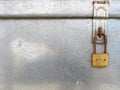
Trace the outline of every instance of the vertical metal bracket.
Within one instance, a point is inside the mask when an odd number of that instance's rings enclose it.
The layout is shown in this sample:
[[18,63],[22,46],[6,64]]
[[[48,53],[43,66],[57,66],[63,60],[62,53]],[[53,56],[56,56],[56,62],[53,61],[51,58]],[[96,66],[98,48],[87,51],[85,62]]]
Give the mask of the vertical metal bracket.
[[[102,33],[103,31],[106,35],[107,31],[107,20],[109,16],[108,13],[109,0],[94,0],[93,3],[93,39],[94,37],[95,32],[97,32],[100,27],[102,29]],[[103,43],[104,41],[103,37],[97,37],[97,39],[96,43]]]

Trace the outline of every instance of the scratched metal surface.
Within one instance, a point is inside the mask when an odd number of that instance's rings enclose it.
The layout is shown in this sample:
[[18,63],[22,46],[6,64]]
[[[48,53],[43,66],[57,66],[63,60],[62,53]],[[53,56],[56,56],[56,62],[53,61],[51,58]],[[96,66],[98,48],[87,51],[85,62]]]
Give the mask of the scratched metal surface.
[[[120,50],[119,45],[120,47],[120,42],[119,38],[120,38],[119,28],[120,20],[112,19],[108,21],[108,45],[109,61],[110,65],[106,68],[95,68],[91,67],[91,57],[93,49],[92,40],[91,42],[92,34],[92,19],[60,19],[51,19],[53,20],[41,19],[36,20],[28,19],[19,20],[15,20],[0,20],[0,77],[0,89],[3,90],[120,90],[120,77],[119,79],[120,71],[119,73],[120,67]],[[104,47],[98,47],[99,50]]]
[[[110,65],[106,68],[95,68],[91,67],[91,56],[93,51],[92,36],[92,19],[89,17],[92,17],[92,0],[32,0],[0,0],[0,60],[0,90],[120,90],[120,77],[119,79],[120,74],[119,69],[120,71],[120,60],[119,62],[120,57],[119,52],[120,54],[120,39],[119,41],[120,35],[120,28],[119,30],[120,19],[108,19],[108,29],[107,33],[108,39],[108,45],[109,61]],[[109,13],[110,17],[120,17],[120,9],[119,5],[120,1],[118,0],[111,0],[110,8]],[[36,17],[74,17],[71,19],[28,19],[23,19],[21,17],[27,18]],[[83,19],[72,19],[76,17],[86,17]],[[98,46],[98,50],[102,51],[103,46]],[[21,18],[22,19],[13,19],[13,17]],[[7,17],[12,18],[8,19]]]

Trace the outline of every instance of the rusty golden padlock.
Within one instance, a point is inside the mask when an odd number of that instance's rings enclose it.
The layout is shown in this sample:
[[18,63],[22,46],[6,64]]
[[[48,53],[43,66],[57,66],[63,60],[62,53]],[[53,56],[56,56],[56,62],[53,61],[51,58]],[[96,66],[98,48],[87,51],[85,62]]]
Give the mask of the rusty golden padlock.
[[108,64],[108,60],[107,47],[107,38],[105,34],[106,33],[102,33],[100,34],[104,36],[104,53],[96,53],[96,43],[97,37],[99,33],[100,32],[95,32],[94,41],[94,51],[92,61],[92,66],[97,67],[104,67],[108,66],[109,62]]

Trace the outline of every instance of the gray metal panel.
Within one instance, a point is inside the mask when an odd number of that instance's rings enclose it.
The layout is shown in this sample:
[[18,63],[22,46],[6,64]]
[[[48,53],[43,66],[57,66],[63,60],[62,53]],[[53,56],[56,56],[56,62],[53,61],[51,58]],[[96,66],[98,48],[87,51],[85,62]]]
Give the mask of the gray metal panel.
[[[92,11],[93,9],[92,0],[43,0],[45,1],[41,0],[0,0],[0,17],[2,18],[13,17],[11,18],[20,17],[93,17],[92,14],[93,16],[93,11]],[[116,17],[120,18],[120,6],[119,8],[120,1],[118,0],[111,0],[110,5],[110,7],[109,14],[111,18],[118,18]]]
[[[0,20],[0,77],[0,86],[1,90],[120,90],[120,77],[119,79],[120,71],[119,73],[120,67],[120,47],[119,49],[120,43],[120,31],[119,26],[120,20],[108,20],[108,45],[109,61],[110,65],[106,68],[93,68],[91,65],[91,56],[93,51],[92,36],[92,20],[88,19],[66,19],[68,20],[60,19],[49,20],[45,19],[32,20],[23,19],[19,20]],[[98,47],[99,51],[103,47]]]

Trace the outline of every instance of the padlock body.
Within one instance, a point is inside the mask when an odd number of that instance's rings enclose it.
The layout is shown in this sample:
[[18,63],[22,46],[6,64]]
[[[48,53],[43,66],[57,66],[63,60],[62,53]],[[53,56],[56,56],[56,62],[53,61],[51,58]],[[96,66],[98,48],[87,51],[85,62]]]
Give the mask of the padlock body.
[[93,54],[92,65],[92,66],[97,67],[104,67],[108,66],[109,62],[108,64],[108,54]]

